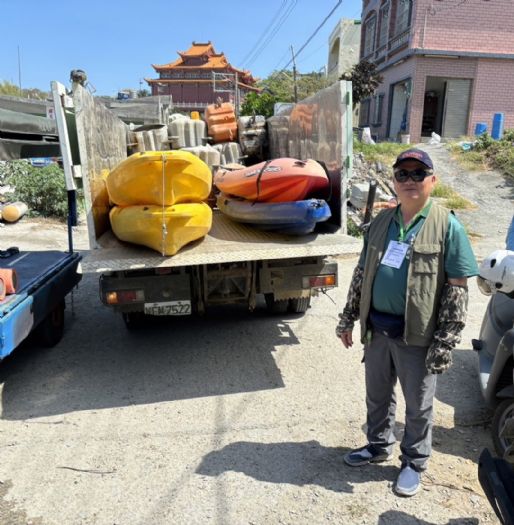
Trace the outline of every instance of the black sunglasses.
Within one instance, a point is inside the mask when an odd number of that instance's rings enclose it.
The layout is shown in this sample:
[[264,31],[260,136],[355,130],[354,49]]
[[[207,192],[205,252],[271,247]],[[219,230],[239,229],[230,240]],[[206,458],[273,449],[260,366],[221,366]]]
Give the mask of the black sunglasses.
[[400,169],[394,171],[394,176],[397,182],[406,182],[410,178],[415,182],[419,182],[424,181],[425,177],[430,176],[433,172],[432,170],[420,168],[413,170]]

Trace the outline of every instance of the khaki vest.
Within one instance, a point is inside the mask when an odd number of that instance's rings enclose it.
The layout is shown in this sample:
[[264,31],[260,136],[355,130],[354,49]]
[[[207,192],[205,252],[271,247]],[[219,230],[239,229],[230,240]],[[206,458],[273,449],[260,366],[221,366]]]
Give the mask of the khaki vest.
[[[411,253],[407,279],[404,340],[407,345],[429,346],[436,328],[437,315],[441,292],[446,280],[444,268],[444,247],[450,211],[432,202],[428,215],[415,238]],[[373,281],[384,252],[387,231],[397,209],[393,208],[382,211],[372,222],[369,230],[360,307],[361,341],[365,344],[368,328],[368,319],[372,298]]]

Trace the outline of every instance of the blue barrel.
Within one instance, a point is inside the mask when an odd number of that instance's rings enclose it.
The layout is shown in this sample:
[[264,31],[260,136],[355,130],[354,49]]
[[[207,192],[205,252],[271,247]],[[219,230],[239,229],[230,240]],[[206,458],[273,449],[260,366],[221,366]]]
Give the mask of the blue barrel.
[[504,123],[504,113],[495,113],[493,117],[493,119],[492,130],[491,135],[493,139],[497,140],[501,139],[503,135]]
[[476,124],[475,131],[475,136],[478,136],[486,132],[487,132],[487,124],[485,123],[480,123],[480,122]]

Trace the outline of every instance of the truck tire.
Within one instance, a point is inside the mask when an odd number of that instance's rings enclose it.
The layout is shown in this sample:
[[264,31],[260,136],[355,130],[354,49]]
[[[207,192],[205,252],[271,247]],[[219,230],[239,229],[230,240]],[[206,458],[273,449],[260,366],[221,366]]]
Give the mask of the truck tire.
[[311,298],[310,296],[308,297],[293,298],[289,300],[289,308],[291,312],[296,313],[305,313],[309,307]]
[[126,327],[128,331],[136,330],[140,329],[145,323],[146,318],[144,312],[125,312],[121,314]]
[[272,314],[285,314],[288,310],[289,304],[289,300],[285,299],[283,300],[279,300],[275,299],[274,293],[268,293],[264,294],[266,303],[267,311]]
[[[500,437],[499,434],[507,419],[514,418],[514,398],[510,398],[502,401],[497,407],[494,413],[491,428],[493,442],[495,450],[498,456],[504,458],[508,448],[511,448],[511,455],[514,447],[514,438],[508,438]],[[512,462],[513,457],[512,454],[510,458],[505,458]]]
[[65,302],[63,300],[44,318],[34,331],[34,340],[43,347],[54,347],[62,338],[64,330],[64,316]]

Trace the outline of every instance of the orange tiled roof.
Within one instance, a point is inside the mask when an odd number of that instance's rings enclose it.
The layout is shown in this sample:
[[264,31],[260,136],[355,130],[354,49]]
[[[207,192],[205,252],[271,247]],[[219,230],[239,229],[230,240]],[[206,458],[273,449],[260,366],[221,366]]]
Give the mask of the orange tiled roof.
[[206,43],[199,43],[193,42],[191,46],[187,51],[178,53],[182,56],[186,55],[189,56],[200,56],[211,50],[212,50],[214,54],[214,49],[210,41]]
[[[151,64],[156,71],[175,69],[215,69],[226,68],[239,73],[250,82],[255,82],[255,80],[249,71],[240,69],[233,66],[229,63],[224,53],[216,53],[211,42],[201,43],[193,42],[190,48],[186,51],[177,53],[181,56],[174,61],[167,64],[159,65]],[[186,65],[184,58],[193,57],[197,57],[207,55],[208,60],[205,63],[193,65]]]
[[224,54],[225,53],[216,53],[211,42],[205,43],[199,43],[193,42],[191,47],[187,51],[179,52],[180,57],[174,61],[163,65],[156,65],[152,64],[152,67],[157,70],[162,69],[170,69],[183,66],[184,67],[193,67],[184,65],[184,58],[191,57],[197,57],[207,55],[209,60],[205,64],[193,66],[196,67],[210,68],[221,67],[225,67],[229,64]]

